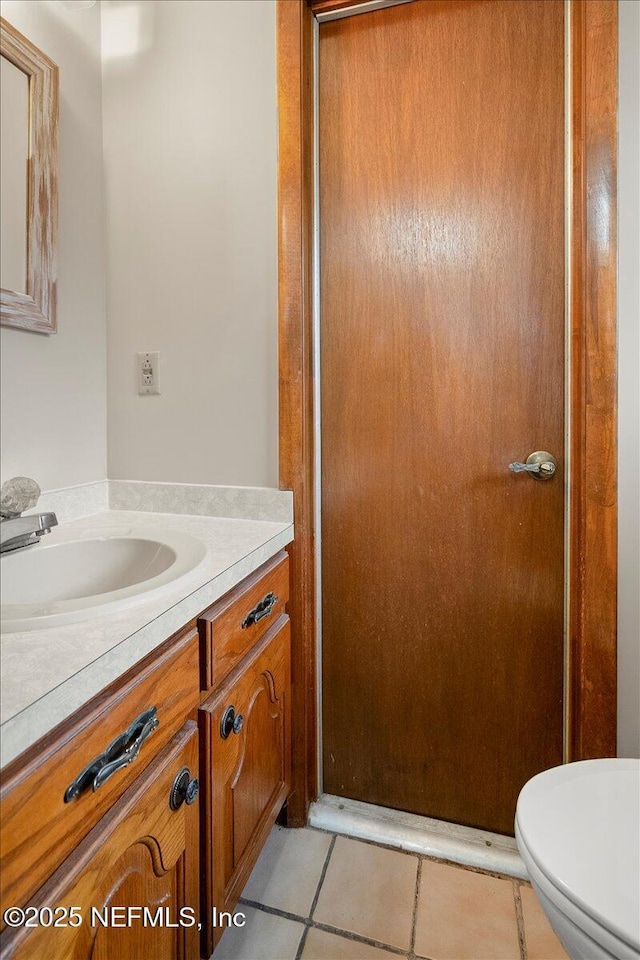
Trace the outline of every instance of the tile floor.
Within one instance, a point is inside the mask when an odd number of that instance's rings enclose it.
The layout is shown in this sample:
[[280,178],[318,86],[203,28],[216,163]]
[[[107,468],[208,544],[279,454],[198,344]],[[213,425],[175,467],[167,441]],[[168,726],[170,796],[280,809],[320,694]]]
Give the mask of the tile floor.
[[546,919],[529,884],[442,863],[369,843],[312,829],[290,830],[275,827],[235,909],[247,915],[245,927],[226,931],[214,954],[214,960],[389,960],[394,957],[439,960],[563,960],[567,957]]

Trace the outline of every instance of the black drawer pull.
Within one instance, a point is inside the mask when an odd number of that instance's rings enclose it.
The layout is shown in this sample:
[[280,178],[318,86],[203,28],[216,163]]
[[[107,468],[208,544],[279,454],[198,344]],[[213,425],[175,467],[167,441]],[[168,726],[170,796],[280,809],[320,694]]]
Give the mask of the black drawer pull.
[[68,804],[91,786],[94,792],[100,787],[116,772],[132,763],[137,757],[144,742],[159,725],[156,707],[151,707],[138,716],[126,730],[112,741],[103,753],[97,757],[74,779],[65,792],[64,802]]
[[223,739],[227,739],[231,733],[238,734],[243,727],[244,718],[242,714],[236,714],[234,706],[230,705],[225,711],[222,718],[220,726],[220,734]]
[[274,593],[270,592],[248,613],[242,622],[242,629],[245,629],[255,624],[265,617],[270,615],[278,601],[277,597]]

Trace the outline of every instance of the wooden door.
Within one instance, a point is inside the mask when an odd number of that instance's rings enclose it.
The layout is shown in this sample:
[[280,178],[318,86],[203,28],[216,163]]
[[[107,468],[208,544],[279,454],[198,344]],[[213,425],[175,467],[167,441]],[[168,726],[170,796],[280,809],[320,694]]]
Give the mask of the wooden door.
[[205,892],[204,954],[208,956],[224,931],[224,926],[211,927],[210,920],[214,906],[219,913],[233,910],[277,816],[287,797],[290,783],[290,705],[289,701],[290,643],[290,626],[288,617],[281,616],[252,652],[200,709],[200,727],[203,744],[203,804],[202,808]]
[[[170,795],[175,778],[185,766],[195,778],[198,767],[198,740],[196,724],[190,720],[100,821],[39,892],[29,906],[36,908],[78,908],[82,923],[77,926],[75,918],[65,926],[65,920],[74,915],[57,913],[58,926],[42,925],[30,930],[5,930],[0,939],[1,957],[23,960],[158,960],[196,960],[199,956],[199,923],[198,804],[183,802],[177,811],[170,807]],[[146,921],[142,915],[127,916],[129,906],[148,909]]]
[[[320,25],[319,71],[322,468],[323,724],[325,792],[511,834],[518,790],[532,774],[562,761],[563,724],[564,248],[564,16],[562,0],[420,0]],[[538,450],[551,451],[559,464],[549,482],[509,472],[508,465]]]

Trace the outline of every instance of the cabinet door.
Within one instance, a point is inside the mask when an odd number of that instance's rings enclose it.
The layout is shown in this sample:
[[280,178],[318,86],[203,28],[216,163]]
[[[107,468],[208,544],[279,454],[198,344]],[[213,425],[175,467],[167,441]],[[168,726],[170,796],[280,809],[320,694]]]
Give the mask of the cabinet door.
[[[198,767],[198,740],[196,723],[189,721],[45,884],[25,910],[75,907],[83,920],[80,926],[39,926],[33,929],[5,930],[0,940],[0,956],[30,960],[152,960],[196,960],[199,954],[198,915],[198,803],[186,803],[178,791],[179,809],[172,808],[170,798],[177,776],[186,767],[194,778]],[[142,908],[128,918],[126,908]]]
[[[202,811],[205,858],[205,930],[204,949],[208,957],[224,928],[211,928],[212,907],[219,911],[232,911],[270,830],[287,796],[290,783],[290,627],[288,618],[281,616],[263,639],[213,696],[201,708],[200,717],[204,762],[202,771],[203,791]],[[230,723],[229,708],[234,710],[235,727]]]

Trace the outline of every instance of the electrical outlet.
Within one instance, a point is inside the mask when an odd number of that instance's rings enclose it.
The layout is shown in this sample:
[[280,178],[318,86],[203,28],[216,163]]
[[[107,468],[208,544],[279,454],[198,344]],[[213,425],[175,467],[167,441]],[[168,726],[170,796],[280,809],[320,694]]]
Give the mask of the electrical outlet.
[[159,394],[159,352],[137,352],[137,359],[138,381],[138,393],[142,395]]

